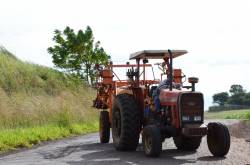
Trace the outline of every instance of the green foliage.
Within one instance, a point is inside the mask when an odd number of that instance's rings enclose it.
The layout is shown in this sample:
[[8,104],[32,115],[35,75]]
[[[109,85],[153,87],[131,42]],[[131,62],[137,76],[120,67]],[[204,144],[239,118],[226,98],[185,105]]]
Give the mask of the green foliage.
[[245,115],[247,120],[250,120],[250,111],[245,114],[247,115]]
[[101,64],[106,65],[110,57],[106,53],[102,47],[100,46],[100,42],[98,41],[94,44],[94,38],[93,34],[92,29],[88,26],[84,32],[80,30],[76,33],[70,27],[66,27],[62,33],[60,30],[55,30],[55,35],[52,40],[56,43],[53,47],[49,47],[48,50],[49,53],[52,54],[53,62],[56,66],[62,69],[67,72],[76,74],[79,77],[86,80],[87,82],[92,84],[94,80],[94,64]]
[[16,59],[18,59],[14,56],[16,55],[14,55],[5,48],[6,47],[0,46],[0,51],[1,53],[6,55],[11,58]]
[[49,140],[53,140],[66,137],[82,134],[84,134],[97,131],[98,129],[98,125],[97,121],[92,123],[73,123],[69,125],[62,126],[54,124],[39,126],[30,127],[26,128],[22,128],[8,129],[0,130],[0,153],[3,152],[10,150],[15,150],[16,148],[25,147],[30,147],[35,144],[41,143],[41,142]]
[[81,86],[82,81],[69,74],[63,74],[63,73],[50,68],[37,65],[33,64],[25,63],[5,53],[0,51],[0,86],[9,96],[14,92],[38,93],[45,93],[51,95],[56,95],[65,89],[71,89],[77,90],[77,87]]
[[218,103],[220,105],[224,105],[227,101],[229,97],[228,93],[226,92],[223,92],[215,94],[213,96],[213,101],[214,103]]
[[238,95],[242,94],[246,92],[241,85],[237,84],[233,84],[233,86],[232,84],[229,91],[233,97],[233,95]]
[[231,95],[229,96],[227,92],[223,92],[214,94],[213,97],[213,102],[219,104],[219,106],[213,106],[209,107],[209,110],[213,111],[231,109],[244,109],[250,107],[250,91],[248,94],[246,91],[241,85],[237,84],[232,84],[229,91]]
[[234,105],[243,105],[243,101],[245,98],[245,93],[238,93],[233,95],[228,99],[228,103]]
[[211,112],[209,111],[210,112],[205,112],[205,118],[208,119],[243,119],[250,120],[250,109],[246,109],[242,110],[231,110],[223,111]]
[[209,112],[223,111],[232,110],[239,110],[246,109],[250,108],[250,106],[244,105],[233,105],[225,104],[227,105],[216,106],[218,105],[212,106],[209,107]]
[[242,102],[243,102],[244,105],[250,106],[250,92],[244,94],[244,98]]
[[92,104],[92,99],[95,93],[91,88],[86,87],[78,77],[63,73],[53,69],[33,64],[23,62],[19,60],[11,54],[4,51],[0,51],[0,152],[20,147],[29,147],[42,141],[55,139],[73,135],[96,131],[97,129],[98,113],[91,108]]

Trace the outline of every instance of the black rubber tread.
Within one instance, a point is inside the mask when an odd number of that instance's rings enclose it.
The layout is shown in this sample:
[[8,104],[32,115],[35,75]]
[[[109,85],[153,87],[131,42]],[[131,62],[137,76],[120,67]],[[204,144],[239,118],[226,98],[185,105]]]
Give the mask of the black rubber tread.
[[[144,151],[146,156],[153,157],[158,157],[160,154],[162,150],[162,139],[160,129],[155,125],[149,125],[145,127],[144,127],[142,135],[142,142]],[[151,138],[152,143],[151,144],[149,148],[148,150],[145,142],[146,142],[147,138]]]
[[99,125],[99,131],[100,143],[108,143],[110,139],[110,129],[109,116],[109,112],[107,111],[102,111],[100,112]]
[[178,150],[192,151],[196,151],[199,147],[201,143],[202,137],[192,136],[194,137],[189,137],[182,135],[180,135],[176,137],[173,137],[174,142],[176,147],[177,147]]
[[[112,110],[112,132],[113,142],[116,149],[122,151],[132,151],[136,150],[137,147],[139,142],[140,132],[141,127],[140,112],[138,108],[137,104],[133,96],[128,94],[118,94],[114,100]],[[120,115],[120,123],[121,125],[120,134],[118,133],[114,127],[116,127],[115,122],[114,122],[116,117],[115,114],[116,114],[119,113]]]
[[225,156],[228,152],[230,148],[230,136],[228,128],[223,124],[218,122],[208,123],[208,128],[207,141],[208,147],[211,153],[215,156],[221,157]]

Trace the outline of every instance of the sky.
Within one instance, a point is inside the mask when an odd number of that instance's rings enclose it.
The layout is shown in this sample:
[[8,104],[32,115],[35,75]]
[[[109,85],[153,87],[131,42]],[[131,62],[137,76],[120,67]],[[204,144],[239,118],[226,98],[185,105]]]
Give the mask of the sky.
[[108,54],[110,54],[114,62],[127,62],[130,54],[137,51],[151,49],[184,49],[190,53],[176,59],[174,62],[174,68],[181,68],[188,77],[194,76],[199,77],[199,82],[197,85],[197,90],[203,92],[205,100],[205,109],[212,104],[212,95],[219,92],[228,91],[232,84],[240,84],[248,91],[250,91],[250,50],[250,1],[246,0],[133,0],[104,0],[35,0],[0,0],[0,45],[2,45],[22,60],[46,66],[53,67],[51,56],[47,52],[47,48],[53,45],[53,31],[56,29],[63,30],[67,25],[76,30],[85,29],[88,25],[92,28],[96,41],[99,40]]

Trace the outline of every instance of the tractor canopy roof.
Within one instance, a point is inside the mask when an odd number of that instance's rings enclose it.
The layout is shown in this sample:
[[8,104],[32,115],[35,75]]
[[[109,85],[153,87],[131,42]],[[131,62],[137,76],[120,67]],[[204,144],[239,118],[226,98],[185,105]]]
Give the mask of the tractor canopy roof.
[[[144,58],[149,59],[164,59],[162,58],[166,56],[168,57],[170,56],[168,52],[168,50],[145,50],[137,52],[131,54],[129,59],[131,60],[134,59],[146,59]],[[185,50],[171,50],[173,57],[174,58],[185,54],[188,52]]]

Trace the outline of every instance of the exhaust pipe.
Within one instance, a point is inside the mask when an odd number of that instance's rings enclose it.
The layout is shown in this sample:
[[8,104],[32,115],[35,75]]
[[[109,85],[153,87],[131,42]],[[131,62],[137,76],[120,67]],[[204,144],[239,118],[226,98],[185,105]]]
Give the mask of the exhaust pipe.
[[170,74],[169,72],[170,87],[170,91],[172,91],[173,86],[172,81],[173,83],[173,58],[172,53],[170,49],[168,49],[168,52],[170,57],[169,68],[170,66],[169,70]]

